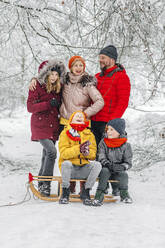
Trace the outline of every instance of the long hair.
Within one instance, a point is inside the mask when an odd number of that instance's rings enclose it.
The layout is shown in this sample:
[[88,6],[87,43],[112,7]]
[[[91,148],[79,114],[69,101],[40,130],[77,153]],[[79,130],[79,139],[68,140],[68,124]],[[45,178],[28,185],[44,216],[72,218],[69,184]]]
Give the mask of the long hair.
[[55,83],[53,84],[50,82],[49,77],[51,75],[51,71],[46,77],[46,81],[45,79],[46,83],[46,87],[47,93],[49,93],[53,91],[54,91],[58,94],[59,93],[61,89],[61,85],[59,75],[58,76],[58,77]]

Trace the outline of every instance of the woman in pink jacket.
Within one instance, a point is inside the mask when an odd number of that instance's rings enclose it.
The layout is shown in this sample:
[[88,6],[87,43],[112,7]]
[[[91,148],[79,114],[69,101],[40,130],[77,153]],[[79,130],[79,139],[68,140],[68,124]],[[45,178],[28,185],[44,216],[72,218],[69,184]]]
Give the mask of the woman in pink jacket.
[[[63,82],[63,78],[65,74],[65,68],[62,62],[57,62],[55,59],[50,61],[45,61],[40,65],[39,70],[38,76],[36,84],[36,89],[33,91],[29,90],[27,105],[28,112],[32,113],[31,120],[31,129],[32,135],[31,137],[32,141],[39,141],[43,148],[43,151],[41,167],[39,172],[39,176],[53,176],[53,171],[57,152],[55,146],[56,141],[59,136],[59,109],[61,101],[61,83]],[[50,182],[43,181],[39,182],[38,189],[42,195],[46,196],[50,196]]]

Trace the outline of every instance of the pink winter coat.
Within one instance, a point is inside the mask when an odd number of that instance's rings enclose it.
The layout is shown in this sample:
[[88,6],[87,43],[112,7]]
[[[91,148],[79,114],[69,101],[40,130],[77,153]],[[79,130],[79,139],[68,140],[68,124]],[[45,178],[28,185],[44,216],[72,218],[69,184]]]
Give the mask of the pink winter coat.
[[88,118],[90,118],[103,108],[104,104],[104,101],[100,93],[97,89],[96,86],[96,82],[97,82],[96,78],[91,76],[86,73],[80,76],[76,76],[69,72],[68,75],[69,76],[67,82],[63,85],[62,96],[62,104],[60,108],[60,116],[65,119],[69,120],[70,115],[74,112],[78,110],[84,111],[87,115]]

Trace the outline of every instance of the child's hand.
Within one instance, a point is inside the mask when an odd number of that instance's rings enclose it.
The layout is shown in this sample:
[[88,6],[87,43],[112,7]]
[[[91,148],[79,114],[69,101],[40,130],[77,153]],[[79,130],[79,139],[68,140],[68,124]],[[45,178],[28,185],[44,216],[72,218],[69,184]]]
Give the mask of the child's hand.
[[52,98],[50,101],[50,105],[53,107],[57,107],[55,108],[59,109],[60,105],[56,98]]
[[113,164],[112,169],[112,171],[116,173],[121,172],[125,170],[125,167],[121,164]]
[[106,159],[104,159],[101,161],[102,167],[106,167],[107,168],[111,171],[112,171],[112,162]]
[[80,144],[80,151],[84,156],[88,156],[89,154],[89,147],[90,143],[89,140],[85,141],[84,143]]

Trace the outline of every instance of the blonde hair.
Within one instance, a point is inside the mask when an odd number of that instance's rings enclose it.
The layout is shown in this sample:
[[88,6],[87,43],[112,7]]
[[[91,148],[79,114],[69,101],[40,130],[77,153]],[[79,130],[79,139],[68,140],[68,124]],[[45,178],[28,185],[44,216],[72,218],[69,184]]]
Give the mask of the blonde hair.
[[56,84],[52,84],[49,79],[50,74],[51,76],[51,71],[47,76],[45,82],[46,80],[46,85],[47,93],[49,93],[53,91],[56,91],[54,92],[59,93],[61,89],[61,86],[59,74],[57,79],[55,83]]

